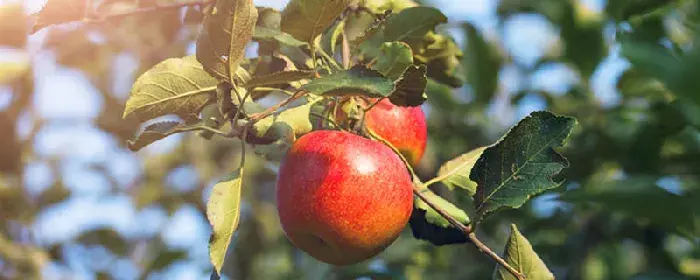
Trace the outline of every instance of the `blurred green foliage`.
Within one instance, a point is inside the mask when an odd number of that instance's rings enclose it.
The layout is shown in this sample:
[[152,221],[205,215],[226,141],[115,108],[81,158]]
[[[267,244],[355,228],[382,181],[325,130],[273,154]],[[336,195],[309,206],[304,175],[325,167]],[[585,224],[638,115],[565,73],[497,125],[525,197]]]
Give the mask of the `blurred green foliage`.
[[[429,150],[416,172],[425,180],[435,176],[440,164],[472,149],[494,143],[511,124],[498,115],[513,109],[527,96],[544,99],[547,111],[576,117],[579,123],[562,152],[571,164],[560,176],[566,183],[541,198],[560,202],[552,213],[542,214],[531,200],[519,211],[501,211],[480,225],[479,234],[491,248],[504,248],[513,222],[558,279],[691,279],[700,277],[700,98],[697,74],[700,61],[700,3],[696,0],[608,0],[602,13],[591,11],[575,0],[500,0],[497,7],[497,33],[487,33],[460,18],[451,18],[450,31],[461,33],[465,39],[458,57],[462,73],[449,73],[450,81],[464,77],[466,88],[453,88],[428,80]],[[10,62],[0,61],[0,82],[12,92],[11,102],[0,114],[0,248],[0,279],[38,279],[46,262],[62,265],[72,261],[65,248],[73,244],[103,247],[115,255],[138,264],[140,278],[145,279],[179,261],[189,259],[187,252],[166,246],[159,234],[151,238],[128,237],[112,228],[87,229],[68,244],[44,246],[27,237],[37,216],[72,196],[59,178],[39,195],[31,195],[25,188],[24,165],[37,160],[47,161],[53,170],[59,169],[62,158],[39,158],[32,144],[42,125],[42,119],[34,119],[34,126],[25,138],[15,134],[20,115],[35,112],[31,102],[35,91],[30,58]],[[409,230],[375,260],[340,269],[317,262],[292,246],[279,227],[274,201],[275,168],[251,153],[247,160],[243,200],[246,207],[232,243],[224,273],[235,279],[355,279],[365,276],[375,279],[490,279],[495,265],[472,247],[461,245],[439,246],[413,239]],[[113,65],[118,55],[127,54],[138,61],[138,75],[167,58],[185,56],[188,46],[195,41],[201,19],[201,7],[185,7],[186,18],[175,10],[149,12],[96,23],[45,29],[43,49],[52,52],[58,64],[81,71],[101,94],[104,104],[93,124],[116,139],[124,148],[140,124],[133,118],[121,119],[125,100],[113,91]],[[146,207],[159,207],[172,214],[187,204],[204,213],[208,186],[236,167],[240,146],[238,142],[214,137],[208,141],[194,134],[186,134],[169,153],[142,157],[142,175],[131,187],[112,191],[129,197],[137,211]],[[504,46],[503,29],[508,20],[521,14],[540,15],[559,32],[549,51],[532,65],[518,63]],[[601,103],[590,81],[611,53],[620,53],[632,64],[617,80],[617,102]],[[513,89],[502,77],[504,67],[514,69],[520,79],[529,81],[552,65],[562,65],[578,76],[564,93],[550,92],[525,81]],[[16,49],[17,56],[29,57],[24,25],[7,25],[3,19],[0,25],[0,46]],[[192,165],[197,173],[197,188],[179,192],[165,186],[166,178],[175,168]],[[469,197],[437,184],[434,191],[459,205],[468,205]],[[2,5],[0,17],[23,18],[14,6]],[[98,279],[111,279],[110,271],[90,270]],[[670,179],[678,186],[670,191],[661,187]],[[108,1],[117,12],[121,1]],[[463,98],[467,89],[474,98]]]

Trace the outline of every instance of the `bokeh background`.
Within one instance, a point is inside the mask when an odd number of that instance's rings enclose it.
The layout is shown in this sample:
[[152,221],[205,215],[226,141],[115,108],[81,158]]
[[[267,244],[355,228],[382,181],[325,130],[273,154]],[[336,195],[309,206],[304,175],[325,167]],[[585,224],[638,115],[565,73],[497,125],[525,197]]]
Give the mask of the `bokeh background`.
[[[463,66],[467,83],[457,90],[431,83],[424,108],[429,118],[429,148],[417,172],[426,179],[434,175],[442,163],[473,148],[494,142],[521,118],[538,109],[577,117],[580,123],[563,152],[572,163],[564,175],[565,187],[536,197],[519,211],[503,211],[484,223],[478,232],[489,246],[501,252],[511,224],[515,222],[559,279],[690,279],[700,276],[700,252],[695,211],[687,202],[697,192],[700,172],[700,130],[684,115],[673,114],[674,94],[633,67],[620,53],[619,33],[630,30],[647,35],[671,49],[692,47],[697,1],[609,0],[428,0],[419,2],[440,8],[451,21],[440,28],[464,48]],[[0,94],[0,279],[208,279],[211,272],[207,247],[210,229],[203,212],[211,185],[237,165],[238,142],[219,138],[208,141],[192,133],[171,136],[135,153],[124,144],[139,128],[139,122],[121,119],[123,104],[136,77],[164,58],[194,54],[199,21],[184,8],[88,24],[74,23],[45,28],[30,36],[24,48],[0,47],[0,63],[25,63],[31,67],[16,78],[0,79]],[[280,229],[274,204],[275,165],[251,158],[250,178],[245,179],[240,230],[235,235],[225,271],[231,279],[489,279],[495,265],[469,245],[435,246],[412,238],[409,230],[381,256],[352,267],[336,268],[317,262],[291,246]],[[438,191],[464,208],[468,199],[437,187]],[[286,0],[255,0],[256,5],[283,9]],[[27,13],[39,12],[45,0],[23,1]],[[566,200],[560,196],[566,190],[578,190],[578,196]],[[252,56],[257,52],[253,44],[247,52]],[[0,26],[13,19],[0,18]],[[17,2],[0,0],[0,6]]]

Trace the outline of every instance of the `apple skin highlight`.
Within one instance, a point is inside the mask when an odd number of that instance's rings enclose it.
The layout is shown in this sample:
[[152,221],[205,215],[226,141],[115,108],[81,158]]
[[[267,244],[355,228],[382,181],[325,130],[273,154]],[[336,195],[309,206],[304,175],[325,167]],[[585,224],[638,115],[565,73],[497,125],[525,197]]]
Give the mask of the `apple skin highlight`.
[[354,264],[370,258],[381,252],[396,239],[409,220],[413,207],[412,180],[404,164],[392,150],[383,144],[348,132],[321,130],[304,135],[294,143],[281,164],[277,182],[277,204],[282,229],[293,244],[318,260],[338,266]]
[[425,152],[427,140],[427,127],[426,118],[424,113],[420,106],[412,107],[404,107],[395,105],[385,98],[367,112],[365,118],[365,125],[370,129],[381,137],[389,142],[401,152],[413,166],[417,165]]

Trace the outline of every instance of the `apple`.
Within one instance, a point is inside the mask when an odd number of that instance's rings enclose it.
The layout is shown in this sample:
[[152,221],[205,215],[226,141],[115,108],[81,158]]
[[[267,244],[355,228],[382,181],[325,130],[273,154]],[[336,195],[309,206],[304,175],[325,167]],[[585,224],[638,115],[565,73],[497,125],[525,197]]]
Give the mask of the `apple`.
[[374,132],[397,148],[412,165],[417,165],[425,152],[427,140],[427,128],[426,117],[420,106],[412,107],[405,107],[394,105],[389,99],[385,98],[367,112],[365,116],[365,125]]
[[282,228],[289,239],[294,245],[320,261],[339,266],[354,264],[370,258],[381,252],[396,239],[409,220],[413,207],[412,179],[400,158],[386,145],[348,132],[329,130],[317,130],[304,135],[294,142],[280,165],[276,189],[278,211]]

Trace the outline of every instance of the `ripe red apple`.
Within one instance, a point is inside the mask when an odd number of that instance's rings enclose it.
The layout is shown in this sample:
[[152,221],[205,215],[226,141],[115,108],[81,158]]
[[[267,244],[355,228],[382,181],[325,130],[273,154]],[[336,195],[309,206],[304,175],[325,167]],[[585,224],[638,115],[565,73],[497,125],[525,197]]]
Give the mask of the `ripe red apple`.
[[425,151],[427,139],[427,127],[425,115],[420,106],[412,107],[404,107],[395,105],[385,98],[367,112],[365,116],[365,126],[389,142],[401,152],[413,166],[417,165],[422,157]]
[[412,180],[404,164],[392,150],[383,144],[348,132],[327,130],[320,130],[303,135],[292,146],[281,163],[277,184],[277,205],[282,228],[293,244],[313,257],[327,263],[340,266],[352,264],[368,259],[380,253],[394,241],[408,222],[413,207]]

